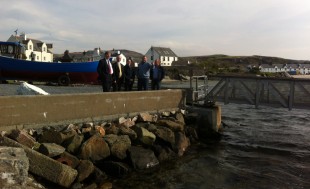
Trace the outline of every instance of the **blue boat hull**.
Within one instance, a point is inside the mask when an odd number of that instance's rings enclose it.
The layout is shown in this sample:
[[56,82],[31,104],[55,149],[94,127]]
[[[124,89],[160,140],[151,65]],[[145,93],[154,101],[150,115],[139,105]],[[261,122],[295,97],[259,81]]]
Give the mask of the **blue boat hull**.
[[22,60],[6,57],[0,56],[0,76],[1,80],[9,80],[11,79],[16,80],[39,81],[53,82],[57,82],[62,85],[65,85],[77,83],[98,84],[98,77],[97,70],[98,61],[90,62],[68,63],[55,63],[39,62]]

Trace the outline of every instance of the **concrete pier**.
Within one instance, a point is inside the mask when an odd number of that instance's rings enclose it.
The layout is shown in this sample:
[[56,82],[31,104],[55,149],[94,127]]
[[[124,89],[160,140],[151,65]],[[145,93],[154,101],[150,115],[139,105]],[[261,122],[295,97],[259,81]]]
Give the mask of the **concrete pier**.
[[43,125],[62,124],[101,120],[114,119],[123,116],[132,116],[137,114],[140,112],[153,112],[177,110],[185,106],[185,101],[186,95],[184,90],[175,89],[175,90],[144,91],[142,92],[137,91],[129,92],[113,92],[101,93],[54,95],[40,96],[8,96],[0,97],[0,130],[6,130],[38,127]]
[[214,105],[209,107],[201,106],[191,106],[186,109],[190,112],[195,112],[195,115],[196,113],[198,117],[197,121],[198,131],[200,136],[206,139],[210,136],[214,135],[214,134],[219,132],[221,129],[221,107],[217,105]]

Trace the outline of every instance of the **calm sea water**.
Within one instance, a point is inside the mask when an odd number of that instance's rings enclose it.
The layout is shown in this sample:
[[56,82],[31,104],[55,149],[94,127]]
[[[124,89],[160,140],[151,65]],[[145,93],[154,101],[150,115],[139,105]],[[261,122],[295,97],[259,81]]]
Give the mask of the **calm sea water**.
[[305,189],[310,188],[310,110],[293,109],[291,112],[286,109],[263,107],[256,109],[250,105],[227,104],[229,105],[222,105],[222,120],[224,124],[222,136],[221,140],[208,144],[192,145],[190,150],[182,157],[176,161],[166,163],[154,169],[141,172],[134,173],[129,176],[114,183],[115,188],[151,188],[202,189],[215,188],[224,189],[228,188],[235,189],[263,189],[268,188],[272,189],[276,188],[283,189]]

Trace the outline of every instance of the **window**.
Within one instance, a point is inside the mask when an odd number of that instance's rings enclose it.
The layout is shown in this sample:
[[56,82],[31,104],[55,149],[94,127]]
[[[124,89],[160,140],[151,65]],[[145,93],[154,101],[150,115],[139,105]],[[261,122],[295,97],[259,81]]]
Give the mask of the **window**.
[[29,50],[32,50],[32,45],[29,45]]
[[151,60],[153,60],[153,56],[151,56]]
[[37,56],[37,60],[39,60],[39,56]]
[[44,46],[43,49],[44,53],[46,50]]
[[170,61],[170,57],[168,57],[168,61]]
[[43,61],[46,61],[46,57],[42,58],[45,60]]

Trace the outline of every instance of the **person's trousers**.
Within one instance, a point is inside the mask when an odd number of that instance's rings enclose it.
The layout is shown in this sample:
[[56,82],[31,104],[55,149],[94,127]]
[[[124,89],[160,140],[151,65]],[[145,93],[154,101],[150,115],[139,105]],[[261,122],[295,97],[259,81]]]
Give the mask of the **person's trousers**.
[[149,78],[139,78],[138,81],[138,91],[147,90],[148,90],[149,80]]

